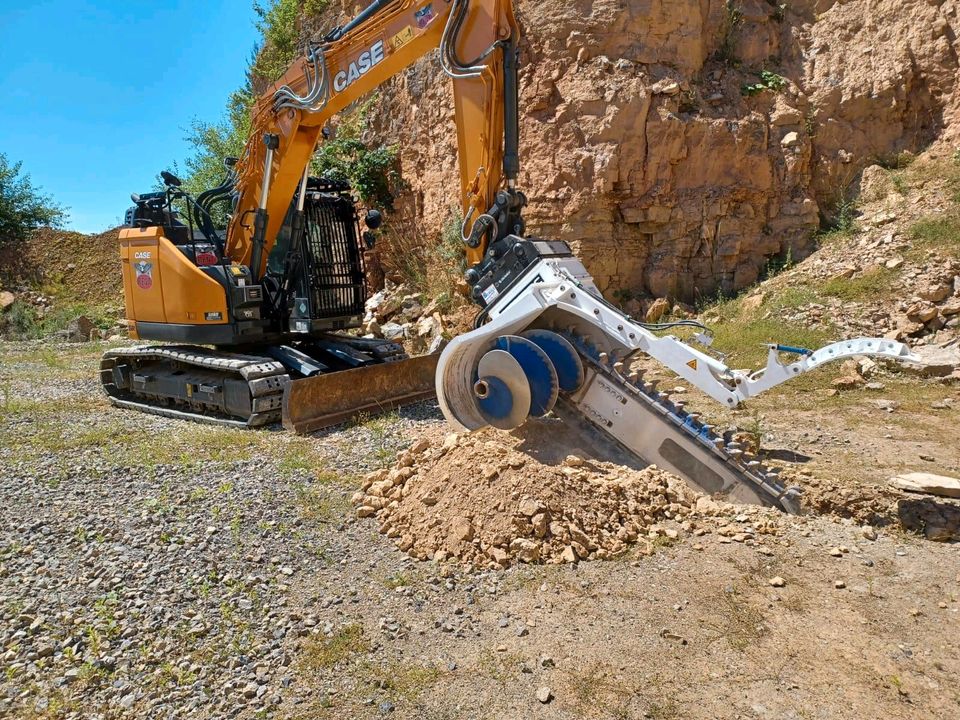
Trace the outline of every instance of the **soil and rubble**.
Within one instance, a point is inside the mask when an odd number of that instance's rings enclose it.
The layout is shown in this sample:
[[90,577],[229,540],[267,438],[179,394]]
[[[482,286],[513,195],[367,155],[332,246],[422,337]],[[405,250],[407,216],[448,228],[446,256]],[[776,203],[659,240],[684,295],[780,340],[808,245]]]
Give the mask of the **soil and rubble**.
[[[653,548],[646,538],[655,539],[662,533],[673,538],[693,528],[687,518],[697,498],[681,479],[651,467],[639,470],[569,454],[558,465],[540,460],[535,455],[557,445],[557,435],[564,435],[561,421],[543,421],[517,435],[491,430],[468,434],[451,433],[441,437],[423,437],[401,455],[395,467],[369,474],[353,500],[359,517],[377,516],[382,533],[395,540],[397,547],[420,559],[446,560],[452,558],[477,567],[503,568],[515,562],[555,564],[614,557],[640,541],[648,553]],[[534,454],[523,451],[523,445],[538,448]]]

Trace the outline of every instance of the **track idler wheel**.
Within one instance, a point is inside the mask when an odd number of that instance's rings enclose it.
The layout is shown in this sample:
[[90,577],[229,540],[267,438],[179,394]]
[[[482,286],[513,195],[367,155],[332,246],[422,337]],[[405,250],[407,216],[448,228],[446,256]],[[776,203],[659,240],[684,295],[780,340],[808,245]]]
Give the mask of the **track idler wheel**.
[[491,426],[506,430],[519,426],[529,417],[547,415],[555,406],[560,391],[573,392],[582,385],[584,377],[583,366],[575,349],[561,335],[545,330],[530,330],[521,335],[504,335],[494,340],[494,347],[481,357],[478,364],[474,386],[474,398],[480,414]]

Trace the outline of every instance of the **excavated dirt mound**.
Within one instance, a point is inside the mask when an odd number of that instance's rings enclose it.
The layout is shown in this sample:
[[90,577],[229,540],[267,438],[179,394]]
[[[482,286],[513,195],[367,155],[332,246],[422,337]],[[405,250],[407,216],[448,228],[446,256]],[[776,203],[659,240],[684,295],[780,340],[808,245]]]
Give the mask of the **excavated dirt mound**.
[[360,517],[376,516],[384,533],[395,540],[399,548],[420,559],[456,559],[482,567],[504,567],[516,562],[563,563],[586,559],[605,559],[622,552],[632,544],[664,536],[673,538],[692,527],[685,519],[696,505],[697,495],[679,478],[653,467],[638,470],[588,458],[590,454],[567,443],[561,422],[542,421],[528,424],[522,432],[510,433],[488,430],[467,435],[455,433],[422,438],[400,456],[395,467],[370,474],[353,500]]
[[45,288],[49,292],[75,302],[122,304],[122,279],[118,240],[119,228],[111,229],[98,234],[88,234],[42,227],[33,232],[22,242],[0,245],[0,284],[18,293],[20,287]]

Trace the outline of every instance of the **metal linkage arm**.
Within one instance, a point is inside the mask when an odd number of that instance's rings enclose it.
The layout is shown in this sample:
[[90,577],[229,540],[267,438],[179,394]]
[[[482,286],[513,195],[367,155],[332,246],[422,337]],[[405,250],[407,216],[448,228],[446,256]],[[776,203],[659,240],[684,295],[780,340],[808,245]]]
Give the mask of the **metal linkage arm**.
[[[766,368],[751,374],[736,373],[737,393],[741,400],[754,396],[802,374],[816,369],[829,362],[857,356],[885,357],[901,362],[918,362],[919,358],[910,352],[909,348],[901,343],[891,340],[876,338],[856,338],[831,344],[813,352],[797,348],[791,348],[779,345],[768,345],[769,350]],[[786,365],[781,361],[781,352],[800,353],[801,359]]]
[[[818,368],[825,363],[856,356],[871,356],[886,357],[902,362],[916,362],[920,359],[912,354],[907,346],[895,341],[876,338],[860,338],[834,343],[814,352],[780,345],[770,345],[766,368],[753,372],[733,370],[721,361],[688,345],[675,336],[658,336],[605,301],[566,268],[549,274],[554,276],[549,280],[544,263],[538,270],[546,284],[540,286],[542,301],[585,319],[607,338],[620,346],[619,353],[622,358],[636,351],[645,353],[719,402],[729,407],[737,407],[741,402],[802,374]],[[781,352],[800,353],[801,359],[786,365],[780,359]]]

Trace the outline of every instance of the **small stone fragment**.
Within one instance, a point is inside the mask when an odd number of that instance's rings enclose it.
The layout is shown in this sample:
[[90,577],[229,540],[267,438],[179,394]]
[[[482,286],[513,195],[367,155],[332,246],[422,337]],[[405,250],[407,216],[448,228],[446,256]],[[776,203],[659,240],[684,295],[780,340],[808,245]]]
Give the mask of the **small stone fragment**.
[[543,686],[538,689],[536,693],[536,698],[540,703],[545,704],[549,703],[552,700],[553,696],[551,689],[547,686]]
[[784,579],[780,576],[776,576],[769,579],[767,583],[773,587],[784,587],[786,583]]

